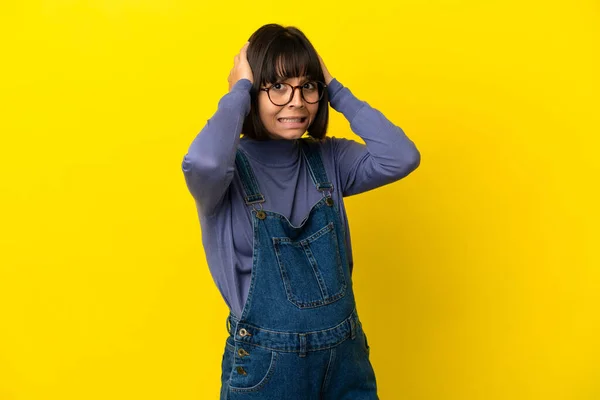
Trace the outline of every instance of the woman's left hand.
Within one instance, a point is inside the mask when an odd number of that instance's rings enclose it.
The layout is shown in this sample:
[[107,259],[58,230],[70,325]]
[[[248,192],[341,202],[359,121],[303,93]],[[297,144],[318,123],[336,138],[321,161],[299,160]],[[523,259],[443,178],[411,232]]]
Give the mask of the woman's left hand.
[[329,85],[333,78],[327,69],[320,55],[318,55],[319,59],[324,75],[325,80],[325,84]]

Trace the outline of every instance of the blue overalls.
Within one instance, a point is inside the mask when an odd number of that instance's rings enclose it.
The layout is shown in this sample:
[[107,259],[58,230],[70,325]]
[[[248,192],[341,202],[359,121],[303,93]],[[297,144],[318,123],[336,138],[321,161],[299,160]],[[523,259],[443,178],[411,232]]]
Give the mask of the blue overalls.
[[261,209],[264,198],[244,151],[239,148],[236,155],[236,166],[243,186],[246,204],[252,207],[253,235],[253,262],[251,280],[248,296],[239,321],[231,312],[227,320],[229,334],[223,355],[221,399],[305,400],[378,399],[375,375],[369,359],[369,346],[357,313],[347,257],[344,230],[331,194],[334,189],[328,178],[321,159],[318,143],[310,139],[301,139],[302,152],[317,190],[323,192],[323,198],[315,204],[299,226],[292,225],[286,217],[278,213]]

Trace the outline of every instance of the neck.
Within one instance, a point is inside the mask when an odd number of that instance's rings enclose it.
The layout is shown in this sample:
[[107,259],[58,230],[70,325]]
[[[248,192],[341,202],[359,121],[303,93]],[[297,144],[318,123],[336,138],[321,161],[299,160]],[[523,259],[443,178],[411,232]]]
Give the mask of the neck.
[[253,159],[265,165],[276,166],[284,166],[293,164],[298,160],[299,154],[299,145],[297,139],[291,140],[282,139],[278,140],[270,139],[260,141],[244,137],[240,141],[240,145],[248,154]]

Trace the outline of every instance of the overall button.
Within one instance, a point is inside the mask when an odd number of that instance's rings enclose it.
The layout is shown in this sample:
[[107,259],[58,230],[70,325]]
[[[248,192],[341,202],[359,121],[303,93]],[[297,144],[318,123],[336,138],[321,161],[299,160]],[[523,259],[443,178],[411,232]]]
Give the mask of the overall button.
[[239,366],[237,367],[236,368],[236,369],[238,373],[239,374],[243,375],[247,375],[247,374],[243,367]]
[[248,352],[241,348],[238,351],[238,355],[241,357],[248,356],[249,354]]
[[239,334],[241,337],[250,336],[252,335],[244,328],[241,328],[239,332]]
[[261,210],[256,212],[258,213],[256,214],[257,218],[262,219],[260,220],[264,220],[266,217],[266,213],[263,211]]
[[331,197],[327,197],[325,201],[326,205],[329,206],[333,206],[334,202],[334,201]]

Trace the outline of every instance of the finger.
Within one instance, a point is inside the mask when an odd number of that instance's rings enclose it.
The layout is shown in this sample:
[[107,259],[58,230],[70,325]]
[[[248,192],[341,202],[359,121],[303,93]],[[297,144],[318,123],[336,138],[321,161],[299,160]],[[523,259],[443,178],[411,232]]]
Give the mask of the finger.
[[249,42],[246,42],[242,48],[240,52],[240,54],[244,55],[245,56],[247,52],[247,49],[249,45]]

